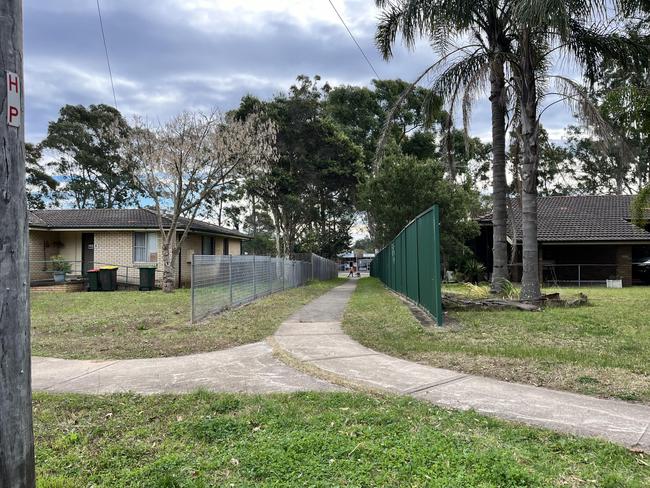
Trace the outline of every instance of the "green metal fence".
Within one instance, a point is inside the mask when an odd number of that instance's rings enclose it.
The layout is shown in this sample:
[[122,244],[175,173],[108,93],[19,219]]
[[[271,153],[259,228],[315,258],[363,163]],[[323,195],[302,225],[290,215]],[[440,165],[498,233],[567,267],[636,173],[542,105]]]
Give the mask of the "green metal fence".
[[418,216],[412,221],[383,249],[377,254],[371,265],[371,276],[375,276],[390,288],[405,296],[425,309],[436,319],[438,325],[442,325],[443,316],[441,298],[440,236],[439,211],[437,206],[433,206]]

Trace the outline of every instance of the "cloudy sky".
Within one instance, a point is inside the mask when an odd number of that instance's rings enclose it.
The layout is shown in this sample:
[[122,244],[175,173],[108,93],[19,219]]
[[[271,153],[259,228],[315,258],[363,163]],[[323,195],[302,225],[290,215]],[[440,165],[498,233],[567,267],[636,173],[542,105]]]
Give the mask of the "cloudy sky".
[[[119,109],[127,115],[138,114],[155,119],[163,119],[183,109],[219,107],[222,111],[235,107],[242,96],[249,93],[265,98],[287,89],[298,74],[319,75],[331,84],[369,84],[374,75],[353,43],[327,0],[100,0]],[[55,119],[59,108],[65,104],[113,103],[95,0],[30,0],[24,3],[26,116],[27,141],[37,142],[45,135],[48,121]],[[381,77],[411,80],[436,57],[424,41],[413,53],[398,48],[394,60],[385,63],[374,46],[373,37],[377,14],[373,0],[333,0]],[[489,108],[484,100],[473,112],[472,133],[483,138],[489,137]],[[548,111],[544,123],[553,136],[572,119],[564,109]]]

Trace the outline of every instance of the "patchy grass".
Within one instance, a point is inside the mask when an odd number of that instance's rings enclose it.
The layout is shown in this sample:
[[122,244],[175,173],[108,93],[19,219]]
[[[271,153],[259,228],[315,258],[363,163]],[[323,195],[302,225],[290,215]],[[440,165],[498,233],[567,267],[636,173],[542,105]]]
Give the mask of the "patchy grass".
[[190,290],[182,289],[168,295],[160,291],[147,292],[125,291],[103,293],[34,294],[31,301],[32,315],[32,351],[34,355],[81,359],[118,359],[175,356],[221,349],[258,341],[273,333],[282,322],[302,306],[344,281],[337,279],[325,282],[314,282],[306,286],[274,294],[242,307],[228,311],[195,324],[190,324]]
[[[455,311],[448,314],[447,327],[423,329],[398,297],[386,290],[377,279],[361,279],[344,317],[344,328],[353,337],[365,345],[392,355],[432,365],[505,380],[573,391],[596,396],[611,397],[650,403],[650,288],[600,289],[580,289],[589,296],[590,305],[577,308],[548,308],[542,312],[524,312],[516,310],[490,311]],[[579,289],[561,289],[563,295],[576,294]]]
[[287,395],[254,396],[200,393],[182,396],[92,396],[36,394],[34,398],[36,454],[39,488],[114,487],[319,486],[536,487],[562,486],[641,487],[650,485],[649,457],[602,441],[575,438],[544,430],[520,426],[468,412],[451,412],[408,398],[380,398],[359,394],[303,393]]

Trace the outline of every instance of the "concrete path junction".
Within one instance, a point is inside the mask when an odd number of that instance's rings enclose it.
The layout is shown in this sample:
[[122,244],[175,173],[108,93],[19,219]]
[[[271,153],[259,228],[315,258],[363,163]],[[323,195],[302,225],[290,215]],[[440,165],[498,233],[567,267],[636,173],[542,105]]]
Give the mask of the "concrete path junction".
[[339,391],[347,389],[371,390],[411,396],[447,408],[466,410],[473,409],[479,413],[572,434],[605,439],[632,448],[650,452],[650,407],[621,401],[602,399],[526,385],[500,381],[428,366],[392,357],[362,346],[344,333],[341,326],[344,310],[356,286],[356,280],[351,280],[312,301],[282,324],[274,336],[266,341],[214,352],[181,357],[144,359],[90,361],[36,357],[32,358],[32,387],[38,391],[102,394],[128,392],[145,394],[191,392],[200,388],[220,392],[263,393],[305,391]]
[[442,407],[463,410],[472,409],[480,413],[531,425],[583,436],[602,438],[632,448],[650,452],[650,407],[616,400],[603,399],[527,385],[501,381],[428,366],[392,357],[365,347],[353,340],[342,331],[341,322],[346,305],[356,286],[356,281],[350,281],[314,300],[281,325],[274,337],[275,345],[297,361],[305,365],[308,371],[321,370],[323,378],[335,379],[352,388],[371,389],[414,397]]

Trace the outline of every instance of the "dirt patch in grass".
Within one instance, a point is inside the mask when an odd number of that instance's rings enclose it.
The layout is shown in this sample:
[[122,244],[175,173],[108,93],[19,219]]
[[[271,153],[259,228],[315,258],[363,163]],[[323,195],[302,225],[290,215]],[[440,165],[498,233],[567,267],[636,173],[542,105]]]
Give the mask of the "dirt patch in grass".
[[176,396],[139,396],[129,395],[93,396],[36,394],[34,399],[36,458],[40,488],[104,487],[311,486],[515,487],[586,486],[611,487],[644,487],[650,484],[648,457],[602,441],[583,439],[485,417],[469,412],[450,412],[410,398],[380,397],[348,393],[301,393],[286,395],[249,396],[201,393]]
[[[591,305],[577,308],[554,307],[535,313],[514,310],[492,311],[461,311],[449,313],[446,327],[438,328],[423,328],[403,303],[376,280],[370,278],[360,281],[344,317],[344,329],[362,344],[395,356],[468,373],[593,395],[650,403],[650,306],[650,288],[629,288],[621,290],[593,289],[586,290]],[[579,290],[562,289],[563,295],[576,294]]]
[[242,307],[228,311],[195,324],[190,324],[190,290],[178,290],[171,294],[165,294],[160,291],[148,292],[129,291],[106,293],[89,293],[41,294],[32,296],[32,353],[36,356],[47,356],[76,359],[120,359],[176,356],[222,349],[258,341],[272,334],[283,321],[305,304],[339,284],[344,280],[334,280],[326,282],[313,282],[307,286],[274,294]]

